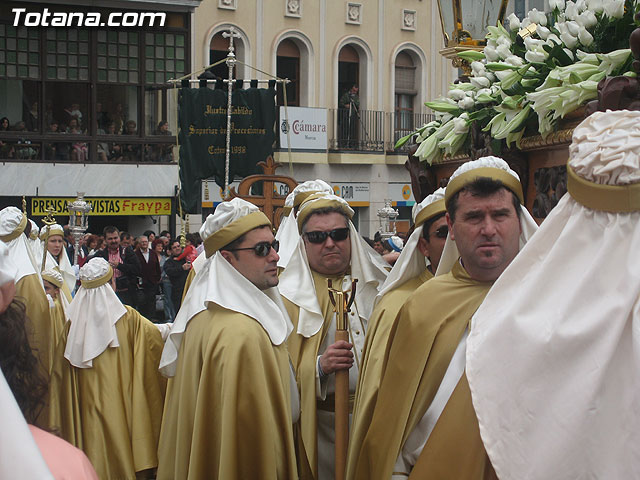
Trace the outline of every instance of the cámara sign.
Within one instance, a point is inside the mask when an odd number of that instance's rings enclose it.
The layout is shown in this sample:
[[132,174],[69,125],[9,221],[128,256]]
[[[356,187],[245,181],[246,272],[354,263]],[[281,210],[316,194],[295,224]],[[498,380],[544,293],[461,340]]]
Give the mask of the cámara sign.
[[296,149],[323,150],[327,150],[327,110],[319,108],[287,107],[288,119],[288,123],[285,113],[285,109],[281,105],[280,110],[280,123],[279,127],[280,135],[280,144],[281,148],[288,148],[287,133],[288,126],[291,126],[289,135],[291,143],[291,148]]

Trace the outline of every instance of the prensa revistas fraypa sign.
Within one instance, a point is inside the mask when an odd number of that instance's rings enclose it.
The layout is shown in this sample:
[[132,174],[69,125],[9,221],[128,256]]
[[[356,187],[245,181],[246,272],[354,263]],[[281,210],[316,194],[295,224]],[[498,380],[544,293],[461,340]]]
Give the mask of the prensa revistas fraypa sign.
[[[171,215],[172,198],[135,198],[85,198],[86,201],[92,205],[92,210],[87,214],[91,216],[130,215]],[[76,200],[76,197],[34,197],[31,201],[31,216],[43,216],[47,215],[49,209],[53,210],[53,215],[64,216],[69,216],[68,204]]]

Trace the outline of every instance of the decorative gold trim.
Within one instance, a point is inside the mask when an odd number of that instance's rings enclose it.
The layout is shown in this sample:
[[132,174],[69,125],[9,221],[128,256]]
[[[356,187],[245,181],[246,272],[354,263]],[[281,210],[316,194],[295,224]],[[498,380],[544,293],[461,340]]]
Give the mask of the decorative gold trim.
[[316,196],[310,196],[301,205],[297,217],[297,221],[299,232],[302,233],[302,226],[305,222],[307,218],[317,210],[322,208],[333,207],[339,209],[350,219],[353,217],[354,211],[349,206],[349,205],[340,198],[321,198],[326,194],[322,193],[317,193]]
[[64,230],[62,226],[58,224],[54,224],[50,226],[45,226],[40,233],[40,239],[44,241],[46,237],[47,238],[53,236],[60,236],[64,237]]
[[444,199],[440,199],[430,204],[420,211],[416,217],[415,226],[416,228],[424,224],[428,220],[433,217],[441,213],[446,213],[446,208]]
[[522,138],[520,145],[522,151],[544,148],[551,146],[567,144],[571,143],[573,133],[574,129],[572,128],[550,133],[545,139],[540,135],[531,136]]
[[282,208],[282,217],[288,217],[291,212],[293,208],[293,207],[290,206],[286,206]]
[[111,279],[113,275],[113,269],[109,264],[109,268],[106,274],[101,277],[91,280],[81,280],[81,284],[83,288],[87,289],[91,289],[99,287],[108,283]]
[[64,283],[64,281],[61,276],[59,277],[54,276],[51,271],[45,271],[41,273],[41,275],[42,279],[47,281],[54,285],[58,288],[62,288]]
[[309,191],[303,192],[299,192],[295,194],[293,205],[294,208],[298,207],[302,203],[308,198],[312,195],[319,192],[319,191],[315,190],[311,190]]
[[23,212],[22,218],[17,228],[10,233],[5,235],[0,235],[0,240],[5,242],[9,242],[19,237],[20,234],[25,230],[26,226],[28,220],[26,215]]
[[448,202],[450,198],[467,185],[472,182],[477,178],[486,177],[502,182],[504,186],[516,194],[521,204],[524,204],[524,197],[521,183],[518,179],[506,171],[498,168],[490,167],[480,167],[465,172],[450,180],[445,191],[445,202]]
[[581,204],[591,209],[596,210],[620,213],[628,213],[640,210],[640,184],[620,185],[611,185],[597,184],[587,180],[577,175],[571,166],[567,164],[567,190],[574,199]]
[[221,248],[242,236],[246,233],[256,228],[263,226],[271,226],[271,223],[265,214],[261,211],[257,211],[239,218],[228,225],[220,229],[214,233],[204,241],[206,258],[210,257]]

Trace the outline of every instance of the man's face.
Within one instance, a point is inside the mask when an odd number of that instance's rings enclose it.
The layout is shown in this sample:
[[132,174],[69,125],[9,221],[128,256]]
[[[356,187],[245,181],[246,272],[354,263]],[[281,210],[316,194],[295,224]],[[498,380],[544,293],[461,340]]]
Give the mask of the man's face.
[[429,258],[431,265],[431,269],[432,273],[435,273],[439,263],[446,240],[447,235],[445,233],[448,228],[446,218],[447,217],[443,216],[433,222],[429,227],[429,238],[428,242],[424,237],[419,238],[418,247],[422,254]]
[[457,203],[456,220],[452,223],[448,212],[446,216],[449,227],[449,234],[456,244],[461,256],[464,267],[473,279],[481,281],[495,281],[517,254],[519,250],[519,236],[521,232],[521,227],[512,200],[512,194],[504,188],[485,198],[473,196],[470,192],[462,191],[459,196]]
[[171,246],[171,252],[172,256],[178,256],[182,253],[182,249],[179,242],[174,242]]
[[381,241],[374,241],[374,243],[373,247],[375,251],[381,255],[384,253],[384,248]]
[[43,280],[44,290],[45,288],[45,293],[50,295],[52,299],[58,298],[57,297],[59,291],[58,287],[46,280]]
[[48,251],[55,257],[57,258],[60,254],[64,245],[63,237],[59,235],[53,235],[48,238],[47,247]]
[[[349,237],[340,241],[336,241],[328,236],[325,241],[319,244],[315,244],[308,241],[307,237],[303,234],[304,241],[306,252],[311,269],[323,275],[337,275],[342,274],[347,271],[351,258],[351,243]],[[336,229],[349,227],[346,218],[341,214],[336,212],[332,212],[327,214],[312,214],[309,218],[304,228],[304,232],[322,231],[327,232]]]
[[141,250],[143,251],[147,251],[149,245],[149,241],[147,237],[146,236],[143,236],[139,237],[139,245]]
[[[224,258],[241,274],[255,285],[258,289],[263,290],[276,286],[279,281],[277,267],[277,262],[280,257],[272,247],[267,256],[263,257],[258,256],[253,250],[238,250],[234,252],[230,252],[222,251]],[[250,248],[262,242],[272,243],[275,239],[270,227],[255,229],[247,233],[244,239],[236,248]]]
[[116,232],[107,233],[105,237],[105,241],[109,250],[116,250],[119,248],[120,244],[120,239],[119,232],[115,231]]
[[120,243],[124,248],[131,246],[132,241],[132,237],[130,235],[126,235],[121,239]]

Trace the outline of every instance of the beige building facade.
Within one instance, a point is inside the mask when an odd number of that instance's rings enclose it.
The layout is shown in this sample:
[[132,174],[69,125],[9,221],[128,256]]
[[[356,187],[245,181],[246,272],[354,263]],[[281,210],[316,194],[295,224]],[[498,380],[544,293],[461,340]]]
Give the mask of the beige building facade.
[[[378,229],[377,211],[388,197],[401,212],[401,218],[409,219],[413,197],[410,192],[409,174],[404,167],[406,153],[393,150],[396,140],[429,120],[424,102],[446,93],[449,84],[457,75],[450,62],[437,53],[444,45],[437,2],[427,0],[362,0],[358,2],[339,0],[204,0],[192,13],[192,65],[196,72],[224,57],[229,40],[221,34],[233,28],[239,36],[234,41],[238,63],[237,78],[250,79],[288,78],[292,81],[287,91],[287,105],[327,110],[327,148],[293,149],[279,148],[274,158],[285,165],[278,171],[286,175],[289,159],[293,164],[294,179],[301,181],[320,177],[330,182],[338,192],[358,193],[348,199],[358,212],[357,224],[362,234],[372,236]],[[358,88],[358,102],[347,109],[341,101],[354,83]],[[217,76],[226,77],[227,67],[223,63],[213,70]],[[283,105],[283,97],[278,94],[278,104]]]

